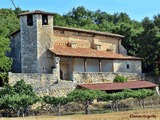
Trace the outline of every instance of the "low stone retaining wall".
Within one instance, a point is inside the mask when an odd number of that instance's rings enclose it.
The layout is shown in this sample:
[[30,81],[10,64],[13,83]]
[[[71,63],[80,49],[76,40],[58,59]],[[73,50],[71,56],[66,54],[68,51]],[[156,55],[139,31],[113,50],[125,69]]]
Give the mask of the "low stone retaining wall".
[[72,82],[67,81],[64,81],[60,82],[57,84],[52,85],[50,88],[50,95],[53,96],[62,97],[60,96],[65,96],[69,93],[73,91],[73,90],[77,88],[76,87],[77,85]]
[[28,84],[31,84],[33,86],[35,93],[36,93],[41,96],[45,95],[49,95],[57,97],[64,96],[71,92],[72,91],[76,88],[76,83],[75,85],[72,81],[58,80],[56,79],[54,74],[46,74],[30,73],[11,73],[10,71],[9,76],[9,84],[13,85],[18,81],[22,79]]
[[54,74],[44,74],[40,73],[42,74],[36,73],[13,73],[9,72],[8,78],[9,76],[9,84],[14,84],[18,81],[22,79],[26,82],[26,83],[31,84],[34,86],[42,86],[54,84],[56,81],[57,83],[57,79],[56,79]]
[[67,82],[63,81],[65,82],[60,81],[57,83],[53,84],[49,86],[42,86],[35,88],[34,89],[36,93],[37,94],[41,96],[48,95],[58,97],[65,96],[76,88],[76,84],[72,83],[74,82],[68,82],[70,81]]
[[95,73],[94,71],[94,73],[90,72],[86,73],[82,72],[73,72],[73,82],[76,83],[104,83],[102,82],[108,83],[113,82],[114,79],[116,75],[120,75],[126,77],[128,77],[128,80],[141,80],[141,74],[135,73],[114,73],[104,72],[98,73],[100,72]]

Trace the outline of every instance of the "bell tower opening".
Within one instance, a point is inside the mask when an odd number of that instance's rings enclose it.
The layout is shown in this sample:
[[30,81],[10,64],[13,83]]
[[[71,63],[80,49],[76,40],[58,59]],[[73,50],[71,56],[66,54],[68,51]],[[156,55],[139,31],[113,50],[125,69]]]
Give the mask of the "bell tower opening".
[[48,25],[48,15],[42,15],[42,25]]
[[28,26],[32,26],[33,24],[33,15],[31,14],[29,15],[27,15],[27,24]]

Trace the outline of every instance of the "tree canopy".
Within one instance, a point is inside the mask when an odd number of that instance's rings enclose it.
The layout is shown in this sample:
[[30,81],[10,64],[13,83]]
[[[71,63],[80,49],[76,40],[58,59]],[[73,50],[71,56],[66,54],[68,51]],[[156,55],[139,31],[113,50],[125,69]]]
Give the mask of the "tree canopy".
[[68,97],[72,100],[79,103],[83,104],[85,107],[85,113],[88,114],[90,113],[89,105],[91,104],[94,99],[99,99],[100,98],[101,99],[104,94],[107,94],[103,91],[89,90],[78,89],[76,90],[75,90],[68,94]]
[[8,57],[7,58],[7,53],[10,52],[10,45],[9,36],[11,32],[13,32],[19,28],[19,21],[16,14],[14,13],[16,12],[11,9],[0,9],[0,22],[1,20],[0,25],[0,82],[1,80],[0,84],[2,84],[3,81],[4,83],[6,79],[7,81],[7,73],[11,68],[12,63],[12,59]]
[[48,104],[55,105],[57,108],[57,115],[60,115],[60,106],[63,105],[64,105],[71,101],[72,100],[68,97],[60,97],[48,96],[44,96],[43,99],[44,102]]
[[19,116],[20,110],[24,109],[23,110],[23,116],[25,112],[28,111],[28,107],[29,105],[33,105],[35,103],[39,100],[35,93],[34,93],[33,89],[31,85],[25,83],[24,80],[21,80],[19,81],[13,86],[7,84],[3,87],[4,88],[0,90],[0,109],[2,109],[6,111],[6,112],[9,111],[7,112],[12,113],[16,116]]

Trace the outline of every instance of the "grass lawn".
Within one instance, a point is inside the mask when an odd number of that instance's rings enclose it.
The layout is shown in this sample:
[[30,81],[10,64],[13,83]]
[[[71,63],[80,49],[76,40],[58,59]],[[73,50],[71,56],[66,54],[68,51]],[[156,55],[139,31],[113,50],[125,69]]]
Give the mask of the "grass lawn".
[[83,115],[74,115],[58,116],[33,116],[21,118],[0,118],[0,120],[160,120],[160,109],[147,109],[145,110],[135,110],[131,111],[121,112],[115,113],[117,112],[109,113],[99,114]]

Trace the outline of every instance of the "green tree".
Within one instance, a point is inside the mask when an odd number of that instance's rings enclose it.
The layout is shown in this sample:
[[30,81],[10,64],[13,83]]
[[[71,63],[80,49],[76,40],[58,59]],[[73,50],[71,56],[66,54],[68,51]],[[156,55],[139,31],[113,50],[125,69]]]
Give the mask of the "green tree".
[[0,22],[1,20],[0,25],[0,36],[2,37],[9,38],[10,33],[11,33],[17,30],[18,28],[19,30],[19,19],[18,19],[16,14],[15,14],[14,10],[10,9],[2,9],[4,8],[0,9]]
[[7,71],[11,69],[12,61],[12,59],[6,56],[6,53],[10,51],[9,44],[9,39],[8,39],[4,37],[1,37],[0,35],[0,79],[3,83],[6,82],[7,78],[6,75],[7,77]]
[[89,106],[92,102],[95,98],[96,99],[100,98],[101,99],[104,94],[107,94],[105,92],[93,90],[85,90],[79,89],[81,90],[77,89],[79,90],[75,90],[69,94],[68,95],[73,101],[83,104],[85,107],[85,112],[86,114],[90,114],[90,111]]
[[69,97],[60,97],[48,96],[44,96],[43,99],[44,102],[48,104],[55,105],[57,109],[57,114],[58,116],[62,114],[60,114],[60,109],[61,105],[64,105],[71,101]]
[[140,107],[144,106],[143,107],[144,110],[145,103],[144,105],[145,101],[146,98],[151,96],[154,95],[155,92],[149,89],[138,89],[140,90],[136,90],[132,91],[132,98],[135,98],[138,102]]
[[143,19],[142,23],[144,30],[140,36],[138,37],[139,41],[139,45],[140,45],[139,49],[138,56],[143,58],[143,59],[142,63],[144,72],[151,73],[149,72],[153,72],[156,66],[155,61],[158,61],[160,58],[160,53],[159,55],[160,51],[160,28],[157,27],[153,21],[146,17],[147,18]]
[[0,25],[0,82],[2,87],[2,83],[7,82],[7,73],[11,68],[12,63],[12,59],[8,57],[7,58],[7,53],[11,51],[10,50],[9,44],[10,46],[9,35],[12,31],[13,32],[19,28],[19,21],[17,17],[17,16],[12,9],[0,9],[0,22],[1,20]]
[[14,87],[15,92],[19,94],[24,94],[35,97],[36,95],[34,91],[32,86],[30,85],[32,84],[26,84],[26,83],[23,79],[21,80],[16,82],[13,87]]
[[19,116],[20,109],[21,110],[23,111],[23,115],[29,110],[29,106],[34,104],[35,103],[39,100],[35,93],[34,93],[33,89],[31,85],[27,85],[24,81],[25,80],[21,80],[19,81],[13,86],[12,86],[5,84],[5,86],[0,91],[0,97],[1,95],[0,99],[1,103],[0,101],[0,109],[2,109],[6,111],[6,112],[8,111],[14,113],[14,114]]
[[20,110],[22,110],[23,117],[24,115],[27,111],[25,110],[28,110],[28,106],[31,105],[32,105],[37,102],[37,99],[36,99],[31,96],[24,94],[20,94],[17,93],[13,94],[7,94],[1,97],[0,100],[1,101],[0,104],[3,110],[4,109],[7,111],[9,111],[9,113],[13,113],[14,115],[19,117],[20,113]]
[[106,101],[111,101],[111,108],[113,111],[115,107],[117,112],[118,112],[118,105],[119,101],[120,101],[125,98],[124,93],[125,92],[116,92],[118,93],[106,94],[106,96],[103,96],[103,100]]

